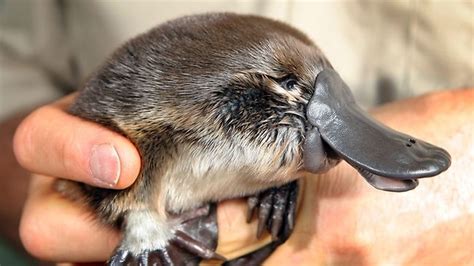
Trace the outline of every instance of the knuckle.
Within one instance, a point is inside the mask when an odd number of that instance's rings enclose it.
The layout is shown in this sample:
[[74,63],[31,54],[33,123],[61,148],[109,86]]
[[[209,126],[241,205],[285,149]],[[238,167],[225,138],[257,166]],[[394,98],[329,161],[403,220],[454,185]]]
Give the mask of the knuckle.
[[31,148],[30,150],[32,139],[32,135],[36,117],[35,111],[27,116],[20,124],[17,128],[13,140],[13,149],[15,156],[17,160],[23,167],[27,168],[30,160],[31,154]]
[[43,122],[47,115],[50,111],[50,106],[46,105],[37,109],[27,116],[20,124],[17,128],[13,138],[13,151],[18,162],[21,166],[27,169],[31,169],[33,162],[34,164],[35,150],[35,146],[37,146],[36,140],[37,134],[41,134],[41,128],[44,123]]

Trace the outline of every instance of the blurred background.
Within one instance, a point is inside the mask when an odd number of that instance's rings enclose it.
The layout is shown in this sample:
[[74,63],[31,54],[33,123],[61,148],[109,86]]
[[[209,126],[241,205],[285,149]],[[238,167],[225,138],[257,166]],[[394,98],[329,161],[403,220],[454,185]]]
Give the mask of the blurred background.
[[395,1],[355,0],[313,1],[283,0],[277,1],[263,0],[181,1],[137,0],[133,1],[51,0],[0,0],[0,130],[0,145],[5,148],[0,158],[0,265],[26,265],[47,264],[28,257],[22,250],[17,231],[22,205],[27,192],[28,174],[18,168],[11,151],[11,139],[15,126],[23,115],[38,106],[58,98],[79,88],[84,79],[101,64],[110,53],[126,40],[163,22],[180,16],[206,12],[225,11],[260,15],[284,21],[303,31],[314,40],[351,88],[359,102],[367,108],[386,102],[421,94],[431,91],[474,86],[474,0],[430,0],[426,1],[406,0]]

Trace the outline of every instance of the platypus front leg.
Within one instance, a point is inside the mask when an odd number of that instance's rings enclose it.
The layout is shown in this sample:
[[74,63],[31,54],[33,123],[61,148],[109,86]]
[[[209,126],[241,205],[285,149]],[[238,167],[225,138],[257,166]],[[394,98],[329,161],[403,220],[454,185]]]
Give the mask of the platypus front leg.
[[175,216],[169,218],[165,220],[156,213],[149,210],[131,211],[127,213],[125,219],[122,242],[108,262],[109,265],[198,265],[201,259],[208,259],[225,260],[225,258],[214,252],[217,245],[217,234],[216,211],[215,205],[210,205]]

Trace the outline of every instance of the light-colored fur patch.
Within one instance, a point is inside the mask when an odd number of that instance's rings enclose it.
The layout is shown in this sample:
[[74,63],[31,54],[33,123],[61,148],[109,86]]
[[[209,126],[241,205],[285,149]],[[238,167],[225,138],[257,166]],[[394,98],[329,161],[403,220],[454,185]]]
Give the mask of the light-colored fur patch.
[[170,239],[174,237],[174,229],[171,225],[152,211],[140,210],[142,211],[130,211],[127,215],[124,238],[119,249],[123,250],[127,250],[131,252],[136,256],[146,250],[156,250],[163,249],[168,243]]
[[[297,137],[296,130],[282,127],[278,134],[286,136],[276,141],[281,143],[263,147],[264,143],[258,144],[246,139],[245,136],[235,136],[237,142],[222,142],[217,145],[201,145],[195,144],[181,145],[176,152],[176,158],[161,180],[161,199],[160,206],[164,200],[169,211],[178,212],[200,206],[207,202],[245,196],[257,193],[265,189],[287,183],[297,178],[296,173],[298,169],[301,156],[298,142],[293,139]],[[283,168],[280,164],[280,159],[284,156],[289,159]]]

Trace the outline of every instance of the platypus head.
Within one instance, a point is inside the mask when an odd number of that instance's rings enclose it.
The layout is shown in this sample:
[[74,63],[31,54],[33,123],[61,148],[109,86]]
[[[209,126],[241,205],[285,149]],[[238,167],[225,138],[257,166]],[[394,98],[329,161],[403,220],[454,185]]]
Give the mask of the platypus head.
[[[388,191],[405,191],[413,189],[418,185],[418,178],[435,176],[450,167],[450,156],[445,150],[411,136],[396,131],[383,125],[374,119],[357,105],[350,90],[319,49],[302,33],[284,24],[260,18],[251,17],[237,20],[241,22],[242,37],[237,30],[234,36],[241,38],[241,43],[245,48],[235,49],[235,61],[251,67],[239,72],[241,76],[237,83],[242,90],[240,96],[248,98],[246,104],[235,100],[235,114],[239,114],[238,108],[251,107],[252,97],[267,97],[272,99],[259,107],[270,109],[269,113],[274,112],[270,117],[274,118],[274,126],[286,126],[298,128],[303,131],[302,152],[302,167],[309,172],[318,173],[324,172],[334,166],[342,159],[358,170],[361,175],[375,188]],[[262,123],[262,117],[254,116],[255,122]],[[250,93],[257,88],[259,92]],[[250,28],[242,31],[243,26]],[[246,81],[248,86],[241,87]],[[246,120],[252,119],[251,115]]]
[[[375,188],[388,191],[405,191],[413,189],[418,185],[418,178],[435,176],[450,167],[450,156],[445,150],[411,136],[398,132],[379,123],[357,105],[350,90],[319,49],[302,33],[285,24],[261,18],[236,16],[229,25],[235,26],[232,37],[239,41],[237,45],[225,45],[234,49],[233,61],[244,67],[236,72],[237,66],[229,66],[234,72],[232,77],[235,81],[232,92],[224,96],[230,116],[240,116],[240,121],[253,121],[256,125],[266,121],[270,126],[298,128],[303,136],[302,145],[302,162],[301,167],[310,172],[317,173],[325,172],[343,159],[356,169]],[[264,103],[256,98],[269,98]],[[282,141],[277,136],[272,141]],[[260,110],[252,114],[252,108]],[[218,27],[215,34],[221,34]],[[224,42],[229,37],[222,37]]]
[[[210,149],[210,157],[228,153],[239,154],[213,160],[235,160],[240,168],[230,170],[249,176],[256,176],[255,171],[267,167],[265,178],[274,173],[284,175],[286,169],[290,172],[301,170],[317,173],[325,172],[343,159],[359,171],[368,182],[378,189],[390,191],[406,191],[416,187],[418,178],[434,176],[447,169],[450,164],[450,155],[442,149],[391,129],[374,120],[356,104],[349,89],[316,45],[301,32],[283,23],[260,17],[224,13],[192,16],[170,21],[133,40],[119,50],[96,80],[90,85],[108,87],[100,92],[108,95],[112,98],[123,95],[115,104],[120,107],[121,113],[135,114],[127,119],[120,119],[124,125],[132,139],[138,139],[146,132],[155,132],[159,126],[169,142],[178,143],[203,143],[197,150]],[[136,106],[128,101],[143,98],[143,104]],[[221,149],[233,149],[232,153]],[[223,167],[230,164],[222,161]]]

